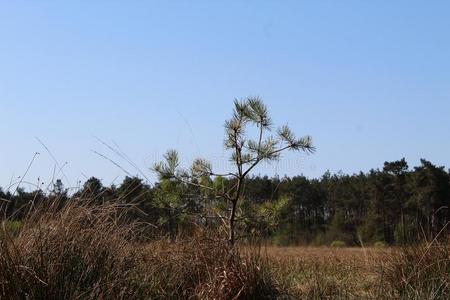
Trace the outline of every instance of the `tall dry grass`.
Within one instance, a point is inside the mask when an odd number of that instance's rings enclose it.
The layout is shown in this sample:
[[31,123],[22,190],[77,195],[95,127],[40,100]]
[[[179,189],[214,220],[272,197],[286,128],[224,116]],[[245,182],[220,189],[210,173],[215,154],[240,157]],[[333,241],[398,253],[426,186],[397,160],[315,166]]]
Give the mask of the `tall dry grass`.
[[450,242],[439,243],[435,241],[433,242],[411,246],[403,247],[394,254],[388,257],[383,265],[382,271],[380,275],[384,282],[385,288],[391,298],[402,299],[450,299]]
[[95,205],[78,202],[70,202],[64,205],[54,202],[31,209],[18,231],[13,233],[3,226],[0,242],[0,299],[274,299],[278,293],[269,270],[265,268],[263,260],[255,253],[244,255],[230,249],[227,244],[215,241],[205,234],[173,244],[160,241],[144,244],[139,242],[138,235],[142,229],[135,224],[126,222],[123,209],[113,204]]
[[42,204],[38,207],[31,210],[23,222],[20,230],[14,235],[4,230],[0,244],[0,294],[2,299],[76,299],[127,298],[135,296],[139,291],[139,283],[130,280],[135,267],[139,262],[136,255],[137,248],[133,247],[133,224],[127,224],[120,221],[117,207],[113,205],[94,206],[90,205],[80,205],[73,202],[61,207],[60,203],[54,202],[49,204]]
[[279,293],[272,279],[272,275],[261,256],[254,252],[250,254],[241,254],[235,250],[231,251],[227,243],[216,242],[203,237],[188,240],[180,241],[175,244],[164,242],[155,242],[147,247],[146,263],[142,265],[152,269],[141,272],[147,275],[146,281],[154,285],[148,289],[157,292],[152,294],[152,298],[169,299],[182,299],[186,298],[205,299],[275,299]]

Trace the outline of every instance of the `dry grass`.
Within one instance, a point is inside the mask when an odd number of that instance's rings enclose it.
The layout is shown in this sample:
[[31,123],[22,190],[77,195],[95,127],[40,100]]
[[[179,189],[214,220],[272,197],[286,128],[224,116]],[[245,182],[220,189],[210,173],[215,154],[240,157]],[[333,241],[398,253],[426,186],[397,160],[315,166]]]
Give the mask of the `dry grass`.
[[145,264],[148,270],[143,270],[147,277],[146,281],[155,285],[148,290],[161,291],[152,294],[152,298],[167,299],[182,299],[186,298],[205,299],[276,299],[278,291],[272,279],[272,274],[259,255],[255,252],[244,254],[231,251],[227,243],[215,242],[203,237],[182,241],[172,244],[165,242],[154,242],[146,247]]
[[206,235],[173,244],[158,242],[147,244],[138,243],[136,225],[124,221],[125,212],[114,204],[94,205],[71,202],[64,206],[54,203],[33,209],[17,232],[13,234],[4,225],[0,239],[0,299],[268,299],[274,299],[278,292],[274,284],[270,273],[256,254],[242,255],[230,249],[227,244],[214,241]]
[[20,230],[13,235],[2,226],[4,231],[0,240],[0,295],[2,299],[74,299],[79,298],[88,299],[109,298],[113,297],[122,298],[133,297],[139,290],[139,286],[130,279],[135,265],[138,264],[136,253],[137,249],[132,244],[134,225],[120,222],[117,208],[113,205],[105,205],[101,207],[96,207],[88,205],[68,204],[62,210],[59,203],[49,203],[34,209],[22,223]]
[[356,248],[301,247],[267,247],[266,252],[274,275],[281,290],[295,298],[302,299],[366,299],[377,298],[381,294],[380,287],[379,266],[384,256],[393,254],[393,250],[372,248],[368,249]]
[[450,242],[440,243],[434,242],[402,248],[396,255],[388,257],[383,265],[384,267],[382,274],[386,290],[391,298],[416,299],[450,299]]

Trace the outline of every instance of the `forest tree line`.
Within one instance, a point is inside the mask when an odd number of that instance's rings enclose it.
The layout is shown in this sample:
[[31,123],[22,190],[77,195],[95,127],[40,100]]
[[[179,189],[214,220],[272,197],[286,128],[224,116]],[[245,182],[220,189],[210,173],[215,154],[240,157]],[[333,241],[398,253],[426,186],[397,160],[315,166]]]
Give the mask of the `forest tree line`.
[[[391,245],[412,243],[449,232],[447,226],[450,221],[450,171],[423,159],[419,166],[412,168],[403,160],[386,162],[382,168],[351,175],[326,173],[318,179],[310,179],[304,176],[282,177],[252,176],[245,181],[244,200],[239,208],[239,232],[243,237],[256,236],[280,245],[304,244],[327,245],[334,241],[342,241],[349,245],[370,245],[379,242]],[[0,190],[2,218],[12,220],[19,220],[26,216],[27,207],[56,199],[62,203],[66,201],[89,201],[97,203],[114,202],[130,207],[127,214],[130,219],[152,225],[152,234],[164,235],[173,240],[181,235],[190,234],[199,226],[215,227],[220,225],[221,212],[227,209],[211,190],[218,192],[233,184],[233,180],[218,177],[213,180],[207,177],[201,178],[203,184],[214,188],[206,189],[177,181],[166,180],[150,185],[138,177],[126,177],[120,185],[104,186],[99,179],[92,177],[75,193],[70,193],[64,187],[61,180],[57,180],[49,193],[39,189],[30,192],[20,187],[12,191]]]

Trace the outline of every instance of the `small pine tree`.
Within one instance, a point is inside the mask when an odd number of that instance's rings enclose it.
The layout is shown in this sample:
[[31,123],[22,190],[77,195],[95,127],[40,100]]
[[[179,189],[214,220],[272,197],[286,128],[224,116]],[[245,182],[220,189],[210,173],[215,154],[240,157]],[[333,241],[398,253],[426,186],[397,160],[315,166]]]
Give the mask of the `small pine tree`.
[[[235,245],[236,235],[236,217],[238,205],[243,199],[245,179],[256,166],[263,162],[269,162],[279,160],[282,152],[289,150],[313,153],[315,149],[312,144],[312,139],[308,136],[297,138],[287,125],[279,127],[276,134],[272,134],[273,124],[265,104],[257,97],[249,97],[242,101],[235,100],[232,118],[225,122],[225,128],[226,132],[224,141],[225,149],[231,152],[230,159],[235,167],[235,171],[227,174],[218,174],[213,172],[211,164],[203,159],[195,159],[189,171],[179,169],[178,153],[173,150],[166,153],[165,161],[155,164],[153,169],[158,175],[160,180],[173,179],[214,192],[217,198],[223,199],[229,206],[229,214],[227,218],[222,217],[228,228],[228,240],[231,245]],[[202,184],[200,179],[206,177],[225,177],[233,181],[233,185],[226,190],[218,190],[211,186]],[[249,127],[257,128],[257,135],[253,139],[248,132]]]

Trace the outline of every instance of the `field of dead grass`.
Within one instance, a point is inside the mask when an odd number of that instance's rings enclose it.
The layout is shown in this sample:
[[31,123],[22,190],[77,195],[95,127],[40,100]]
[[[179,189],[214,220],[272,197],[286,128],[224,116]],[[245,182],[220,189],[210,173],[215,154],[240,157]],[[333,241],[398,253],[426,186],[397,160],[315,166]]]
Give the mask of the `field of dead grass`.
[[266,247],[262,249],[273,271],[273,275],[281,290],[286,291],[291,297],[313,299],[364,299],[381,298],[383,284],[380,279],[380,275],[383,264],[383,259],[396,250],[391,249],[367,248],[342,248],[320,247]]

